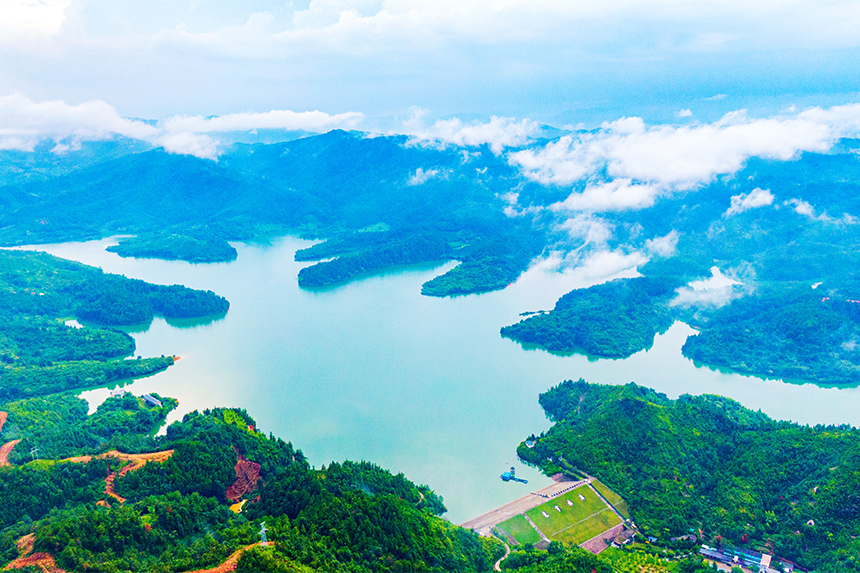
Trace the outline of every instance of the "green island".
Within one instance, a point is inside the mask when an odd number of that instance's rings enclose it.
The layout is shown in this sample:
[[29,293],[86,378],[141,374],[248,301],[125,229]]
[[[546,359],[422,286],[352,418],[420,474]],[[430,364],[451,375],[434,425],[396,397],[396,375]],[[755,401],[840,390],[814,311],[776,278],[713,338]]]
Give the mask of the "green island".
[[501,329],[501,335],[526,344],[537,344],[551,351],[565,352],[580,350],[592,355],[611,358],[625,358],[642,349],[650,347],[656,334],[669,328],[674,319],[666,304],[674,295],[681,282],[677,280],[666,278],[639,277],[634,279],[621,279],[569,292],[558,300],[553,310],[545,313],[537,313],[516,324]]
[[[462,263],[444,277],[428,282],[422,292],[432,297],[498,290],[513,282],[543,250],[545,232],[532,224],[531,217],[513,219],[504,214],[503,192],[521,184],[519,172],[485,145],[466,158],[455,148],[437,149],[411,145],[407,136],[368,137],[364,134],[338,130],[279,143],[236,144],[225,150],[217,162],[124,143],[120,138],[100,162],[88,142],[58,165],[52,154],[40,154],[25,167],[32,176],[8,176],[0,189],[5,207],[0,215],[0,246],[98,239],[114,235],[136,235],[108,248],[121,256],[157,258],[197,263],[234,260],[236,253],[227,241],[263,240],[274,235],[289,234],[325,242],[297,254],[298,260],[314,262],[299,275],[299,285],[310,288],[337,285],[369,273],[415,263],[457,260]],[[18,173],[22,167],[0,157],[0,172]]]
[[228,262],[237,259],[237,251],[223,238],[205,233],[198,232],[192,235],[171,233],[139,236],[120,239],[117,245],[110,245],[106,250],[117,254],[123,257],[148,258],[154,258],[166,260],[179,260],[194,263]]
[[633,383],[623,386],[604,386],[569,380],[540,395],[540,402],[554,426],[518,447],[518,456],[548,473],[575,472],[591,474],[622,496],[629,506],[630,516],[643,536],[652,537],[654,546],[671,546],[675,540],[691,534],[698,542],[725,549],[738,548],[772,554],[814,571],[860,571],[860,515],[857,511],[857,481],[860,474],[860,430],[849,426],[808,426],[773,420],[761,413],[749,410],[729,399],[713,395],[683,396],[675,400]]

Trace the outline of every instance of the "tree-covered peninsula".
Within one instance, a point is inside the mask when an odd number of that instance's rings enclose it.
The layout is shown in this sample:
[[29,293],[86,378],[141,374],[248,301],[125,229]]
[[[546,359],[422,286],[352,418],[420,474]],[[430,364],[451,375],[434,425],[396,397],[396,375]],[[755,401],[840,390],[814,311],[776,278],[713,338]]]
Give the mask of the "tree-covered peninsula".
[[576,470],[594,475],[626,498],[633,520],[644,534],[666,541],[671,537],[693,533],[707,544],[762,549],[816,571],[860,571],[860,515],[857,511],[857,482],[860,471],[860,430],[849,426],[808,426],[773,420],[761,413],[748,410],[732,400],[716,396],[682,396],[676,400],[632,383],[625,386],[601,386],[580,381],[563,383],[540,395],[540,402],[554,426],[517,450],[521,458],[542,468],[547,474]]
[[[125,379],[141,377],[165,369],[174,363],[174,357],[143,358],[122,360],[135,352],[134,340],[126,333],[104,327],[146,323],[157,314],[169,318],[194,318],[224,313],[229,307],[227,300],[209,291],[193,290],[180,285],[162,286],[105,273],[98,269],[41,253],[1,250],[0,255],[0,397],[0,402],[30,398],[75,389],[99,386]],[[99,326],[75,328],[64,323],[73,317]]]
[[[628,250],[638,242],[639,253],[648,253],[649,261],[638,269],[642,276],[573,291],[560,299],[555,308],[502,329],[502,335],[555,351],[583,351],[599,357],[624,357],[651,346],[655,334],[677,319],[698,330],[683,345],[683,354],[700,363],[752,375],[800,380],[829,385],[860,384],[860,283],[855,269],[860,262],[860,201],[860,159],[853,153],[839,148],[830,154],[805,153],[789,162],[753,159],[733,177],[717,179],[705,186],[664,199],[644,211],[602,214],[600,223],[619,230],[607,247]],[[636,240],[644,228],[659,239]],[[667,289],[649,290],[652,284],[665,284]],[[761,202],[747,208],[751,196]]]
[[669,278],[640,277],[627,280],[620,279],[588,288],[571,291],[559,299],[552,311],[537,313],[515,324],[501,329],[501,335],[526,344],[535,344],[552,351],[564,352],[581,351],[596,356],[612,358],[625,358],[638,351],[651,346],[656,334],[669,328],[675,318],[666,305],[682,282]]
[[532,217],[513,218],[506,215],[504,193],[524,185],[518,170],[484,144],[465,157],[458,149],[413,145],[407,136],[374,136],[337,130],[274,144],[236,144],[219,157],[218,162],[115,142],[116,153],[105,153],[102,162],[92,155],[89,143],[70,155],[59,169],[53,155],[37,153],[31,163],[22,166],[16,157],[0,156],[0,198],[0,244],[9,245],[85,240],[114,235],[134,235],[109,248],[122,256],[149,257],[196,262],[230,261],[237,255],[227,241],[240,241],[286,233],[327,241],[328,247],[310,249],[298,259],[313,262],[298,278],[302,287],[332,286],[370,273],[406,264],[455,260],[462,263],[442,280],[428,283],[422,292],[433,297],[501,289],[515,280],[544,248],[544,232],[533,224]]
[[[97,318],[105,324],[122,325],[149,319],[156,313],[170,317],[193,317],[226,311],[227,301],[211,292],[147,284],[40,253],[0,251],[0,296],[2,300],[0,394],[0,562],[11,567],[79,571],[188,571],[238,562],[239,571],[488,571],[504,551],[501,543],[454,526],[437,516],[446,511],[442,499],[426,486],[418,486],[369,462],[334,463],[315,470],[292,444],[260,432],[252,418],[243,410],[219,409],[192,413],[155,435],[178,401],[154,393],[138,397],[119,390],[89,415],[87,402],[70,392],[148,374],[173,364],[174,357],[123,359],[134,351],[134,339],[119,331],[85,326],[77,329],[63,323],[66,318]],[[264,521],[271,544],[266,550],[257,546]]]

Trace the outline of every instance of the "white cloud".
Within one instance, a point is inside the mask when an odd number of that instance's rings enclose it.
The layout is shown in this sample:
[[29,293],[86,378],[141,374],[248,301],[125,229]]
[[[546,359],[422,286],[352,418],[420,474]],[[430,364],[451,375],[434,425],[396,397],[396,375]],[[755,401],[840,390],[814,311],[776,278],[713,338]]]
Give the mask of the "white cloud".
[[739,282],[722,274],[718,267],[711,267],[712,276],[709,278],[691,282],[687,285],[678,289],[676,297],[669,305],[673,306],[694,306],[718,308],[745,294],[738,286],[744,286]]
[[619,250],[612,251],[604,250],[591,254],[574,269],[572,274],[591,284],[602,282],[623,276],[635,276],[639,273],[635,271],[637,267],[644,264],[649,260],[646,256],[639,252],[626,253]]
[[439,169],[430,169],[425,171],[423,168],[419,167],[413,175],[412,174],[406,183],[411,186],[420,185],[433,178],[439,176]]
[[488,144],[494,153],[499,154],[507,147],[515,147],[524,145],[540,133],[540,125],[536,122],[524,119],[519,122],[512,118],[497,117],[493,116],[489,122],[483,123],[478,122],[465,124],[459,119],[439,120],[427,129],[419,128],[409,134],[413,137],[412,142],[425,145],[444,144],[473,147]]
[[731,196],[731,205],[723,216],[727,217],[752,209],[773,204],[774,196],[769,190],[763,190],[759,187],[746,194],[742,194]]
[[640,209],[653,205],[655,198],[661,191],[661,187],[651,184],[635,184],[629,179],[617,179],[607,182],[589,183],[581,193],[574,192],[562,202],[550,205],[550,209],[554,211],[568,210],[573,211],[617,211],[631,209]]
[[296,112],[285,110],[274,110],[262,113],[246,112],[206,118],[199,116],[175,116],[159,122],[156,126],[140,121],[123,118],[115,108],[102,101],[91,101],[73,106],[62,101],[35,102],[20,92],[0,97],[0,149],[12,149],[32,151],[40,141],[51,140],[57,142],[52,151],[59,153],[78,147],[81,141],[110,139],[116,135],[148,141],[161,146],[171,153],[187,154],[203,158],[217,159],[219,141],[205,134],[235,131],[249,131],[257,129],[274,129],[322,131],[337,127],[352,128],[364,118],[363,113],[351,112],[331,115],[320,111]]
[[211,133],[237,131],[249,131],[255,129],[275,129],[317,131],[338,128],[353,128],[361,122],[365,115],[357,112],[349,112],[331,115],[320,111],[295,112],[288,110],[273,110],[259,113],[251,112],[237,113],[205,118],[201,116],[174,116],[158,123],[167,132]]
[[689,109],[682,109],[675,113],[676,117],[681,118],[692,117],[693,115],[692,111]]
[[529,268],[519,280],[523,280],[527,276],[535,277],[548,273],[559,273],[565,276],[564,284],[577,288],[582,288],[619,278],[630,278],[641,276],[636,268],[647,262],[648,258],[637,252],[628,253],[621,251],[600,250],[602,251],[592,252],[582,258],[573,253],[553,252],[542,258],[536,259],[530,264]]
[[793,207],[795,212],[801,215],[817,220],[825,221],[831,219],[825,214],[823,214],[816,216],[814,207],[809,203],[805,201],[797,199],[792,199],[785,202],[785,205]]
[[586,245],[603,246],[612,236],[612,226],[603,220],[592,216],[581,214],[570,218],[562,222],[559,227],[567,232],[573,238],[581,240]]
[[10,44],[16,41],[49,37],[58,33],[65,19],[65,12],[72,0],[3,0],[0,4],[0,44]]
[[205,159],[217,160],[218,154],[218,143],[207,135],[184,132],[168,133],[156,138],[155,142],[164,147],[165,150],[171,153],[194,156]]
[[19,92],[5,96],[0,96],[0,148],[32,151],[41,140],[51,139],[57,142],[69,138],[78,141],[106,139],[118,135],[140,139],[150,139],[158,133],[157,129],[145,123],[121,117],[115,108],[101,101],[91,101],[76,105],[70,105],[60,101],[35,102]]
[[860,134],[860,103],[827,109],[815,108],[791,115],[760,119],[749,119],[743,111],[729,113],[714,123],[685,126],[660,125],[649,127],[639,118],[624,118],[604,125],[595,132],[567,135],[540,148],[524,150],[509,154],[509,162],[518,167],[526,177],[542,184],[564,186],[586,179],[590,182],[583,193],[571,195],[559,208],[590,210],[636,209],[650,206],[657,196],[677,190],[689,190],[713,180],[718,174],[735,173],[752,156],[787,161],[803,151],[827,151],[839,137]]
[[646,240],[645,244],[645,248],[648,253],[662,257],[669,257],[674,255],[677,251],[677,244],[680,236],[676,229],[664,236]]

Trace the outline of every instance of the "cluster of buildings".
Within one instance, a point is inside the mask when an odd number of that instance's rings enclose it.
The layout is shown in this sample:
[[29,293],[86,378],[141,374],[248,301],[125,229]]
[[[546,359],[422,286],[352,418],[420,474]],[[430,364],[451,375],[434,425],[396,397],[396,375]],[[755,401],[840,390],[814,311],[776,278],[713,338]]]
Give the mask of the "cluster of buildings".
[[[805,569],[800,568],[792,562],[746,549],[719,549],[703,545],[699,551],[702,556],[717,562],[733,566],[737,566],[762,573],[778,573],[783,572],[790,573],[794,571],[805,572]],[[778,562],[782,569],[775,568]]]

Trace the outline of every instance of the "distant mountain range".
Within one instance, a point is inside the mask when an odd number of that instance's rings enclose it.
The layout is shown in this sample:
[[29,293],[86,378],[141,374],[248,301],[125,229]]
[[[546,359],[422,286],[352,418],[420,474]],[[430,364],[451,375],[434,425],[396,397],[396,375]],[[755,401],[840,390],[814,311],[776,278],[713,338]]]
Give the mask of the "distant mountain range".
[[[557,206],[586,183],[541,184],[525,176],[508,154],[495,152],[487,145],[467,147],[414,141],[406,136],[378,136],[337,130],[276,143],[234,143],[215,161],[173,154],[130,139],[87,143],[58,155],[45,143],[33,152],[0,151],[0,244],[8,245],[92,239],[117,234],[136,235],[113,248],[121,255],[180,259],[198,262],[230,260],[237,255],[227,242],[280,232],[327,240],[297,254],[297,259],[317,263],[302,270],[298,280],[303,287],[329,286],[396,265],[456,259],[460,265],[424,285],[422,293],[436,297],[504,289],[537,258],[555,253],[574,264],[586,263],[593,254],[607,251],[638,265],[640,273],[672,288],[654,297],[631,296],[626,307],[613,297],[631,289],[608,289],[571,299],[552,313],[531,317],[505,335],[556,351],[584,351],[601,356],[624,356],[650,346],[654,335],[679,318],[702,330],[685,344],[684,353],[697,361],[753,374],[840,384],[860,382],[860,284],[857,271],[860,248],[860,158],[853,150],[860,142],[844,139],[829,153],[803,153],[791,162],[750,158],[741,170],[688,191],[677,191],[642,209],[573,212]],[[599,239],[571,231],[574,222],[609,230]],[[723,283],[706,282],[714,266]],[[542,139],[528,145],[543,146],[550,140]]]

